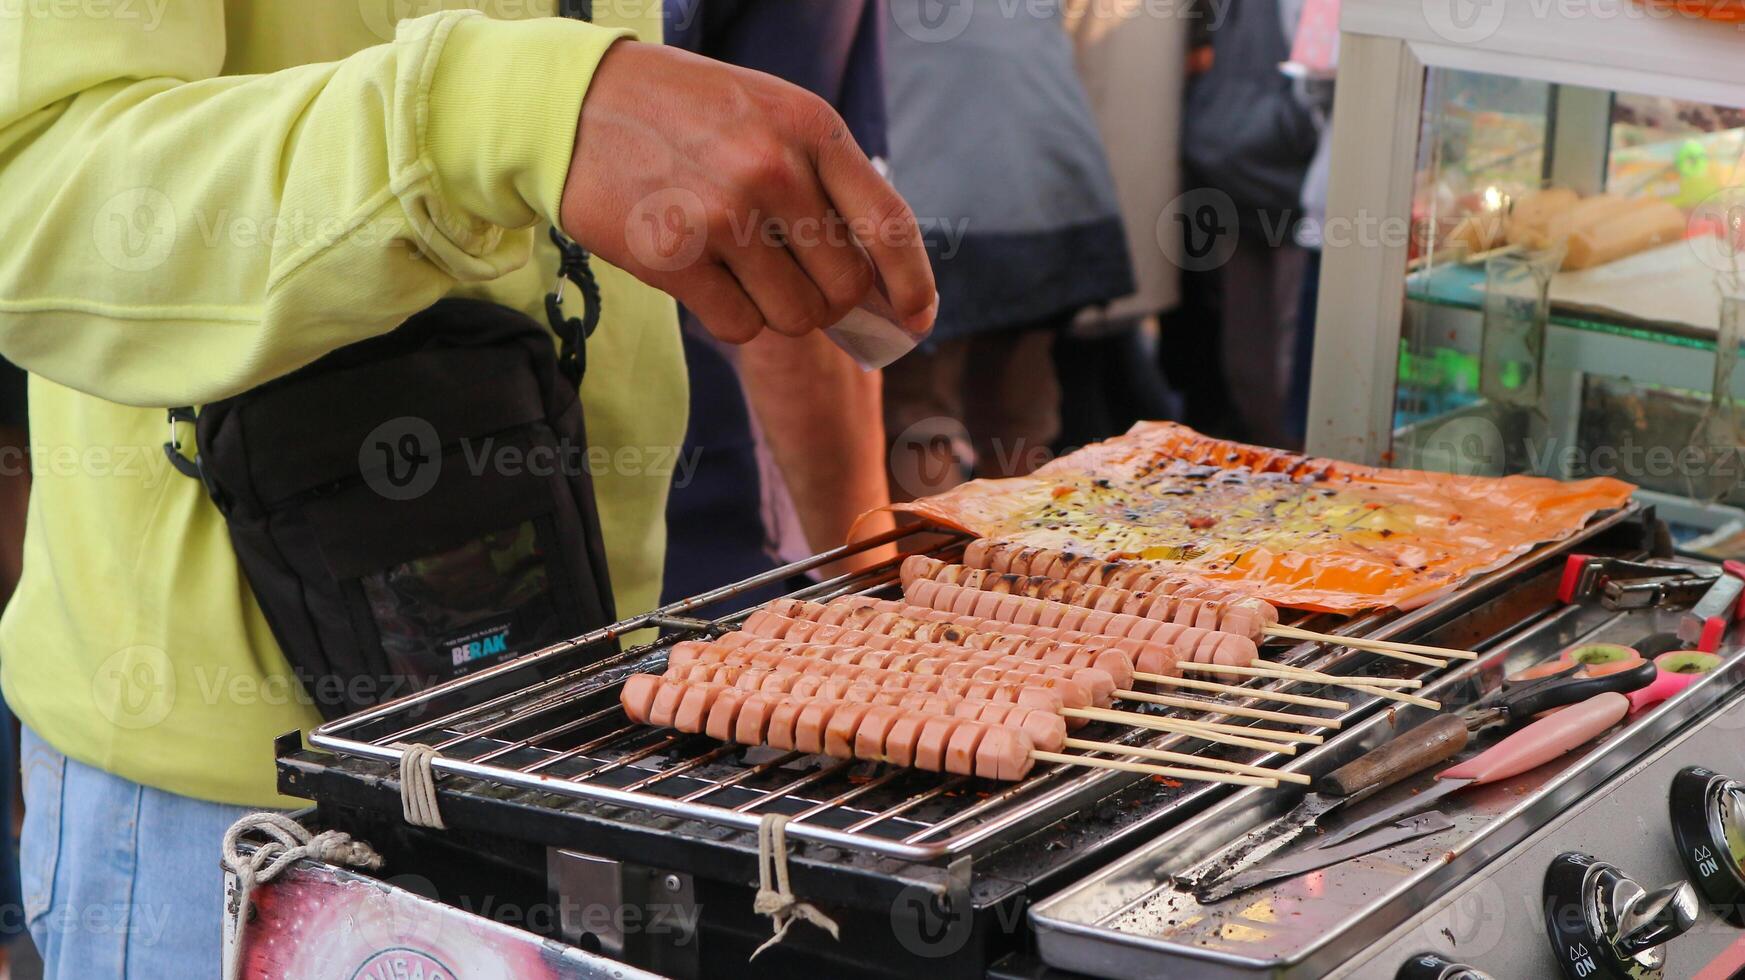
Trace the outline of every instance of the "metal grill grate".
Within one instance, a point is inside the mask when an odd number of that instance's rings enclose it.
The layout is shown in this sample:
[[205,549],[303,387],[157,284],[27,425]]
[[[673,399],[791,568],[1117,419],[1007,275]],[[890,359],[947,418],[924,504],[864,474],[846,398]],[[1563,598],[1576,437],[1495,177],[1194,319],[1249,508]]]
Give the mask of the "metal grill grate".
[[[1023,781],[1005,784],[880,765],[723,744],[706,737],[630,724],[618,706],[617,691],[629,674],[663,669],[666,648],[674,642],[732,628],[753,610],[746,609],[715,619],[696,619],[692,613],[882,545],[897,544],[899,556],[864,571],[833,578],[793,593],[793,597],[823,600],[850,593],[877,594],[893,588],[901,559],[912,553],[953,558],[964,540],[909,528],[819,555],[617,624],[612,627],[315,729],[310,744],[337,753],[397,763],[403,742],[436,746],[435,771],[473,777],[500,786],[614,805],[751,832],[766,813],[786,813],[790,838],[912,861],[946,860],[996,839],[1008,839],[1148,776],[1042,763]],[[1416,677],[1429,670],[1359,652],[1305,643],[1268,650],[1270,659],[1337,672]],[[1256,751],[1204,745],[1184,735],[1096,723],[1074,734],[1096,740],[1259,763],[1275,757]],[[1367,616],[1344,622],[1308,615],[1296,624],[1366,636],[1391,636],[1437,615],[1461,597],[1457,593],[1412,613]],[[652,626],[668,629],[664,638],[592,664],[563,668],[610,639]],[[1338,717],[1346,723],[1374,706],[1371,696],[1339,692],[1351,707]],[[1162,716],[1183,714],[1178,709],[1123,705]],[[1281,681],[1250,681],[1249,687],[1273,687]]]

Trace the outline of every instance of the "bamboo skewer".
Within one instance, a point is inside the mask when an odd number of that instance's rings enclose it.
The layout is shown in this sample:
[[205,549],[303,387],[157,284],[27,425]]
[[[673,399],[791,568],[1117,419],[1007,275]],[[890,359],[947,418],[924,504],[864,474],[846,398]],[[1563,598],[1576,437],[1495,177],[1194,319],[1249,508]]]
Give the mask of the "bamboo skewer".
[[1214,682],[1205,680],[1135,671],[1133,677],[1139,681],[1187,689],[1205,691],[1306,706],[1329,708],[1342,711],[1349,708],[1348,702],[1332,699]]
[[1094,708],[1063,708],[1060,713],[1064,716],[1084,718],[1089,720],[1108,721],[1129,726],[1186,735],[1205,741],[1294,755],[1297,750],[1293,744],[1220,732],[1182,719],[1142,714],[1118,712]]
[[1365,693],[1369,693],[1383,698],[1412,704],[1434,710],[1440,710],[1441,705],[1438,701],[1409,693],[1357,684],[1354,689]]
[[1244,676],[1271,677],[1295,682],[1339,686],[1384,698],[1434,709],[1440,709],[1440,703],[1430,699],[1390,689],[1396,687],[1422,687],[1422,681],[1367,677],[1358,678],[1324,674],[1284,665],[1272,665],[1268,667],[1245,667],[1211,664],[1185,664],[1182,669],[1229,673]]
[[[1299,733],[1270,728],[1209,721],[1175,716],[1164,716],[1182,724],[1216,732],[1288,743],[1321,744],[1324,740],[1323,736],[1304,733]],[[1129,719],[1133,717],[1149,718],[1161,717],[1144,713],[1123,711],[1116,709],[1097,709],[1110,711]]]
[[1257,664],[1263,664],[1286,673],[1287,678],[1296,678],[1307,682],[1328,683],[1328,678],[1342,686],[1366,688],[1380,687],[1384,688],[1415,689],[1423,686],[1423,681],[1418,679],[1397,678],[1362,675],[1347,675],[1331,674],[1321,671],[1279,663],[1256,661]]
[[1162,776],[1175,779],[1225,783],[1276,788],[1278,784],[1277,779],[1202,770],[1190,770],[1167,766],[1160,766],[1117,759],[1109,759],[1033,750],[1032,758],[1036,760],[1097,768],[1113,769]]
[[1314,716],[1234,705],[1227,705],[1205,699],[1181,697],[1126,690],[1113,691],[1115,697],[1180,708],[1223,714],[1235,717],[1246,717],[1314,727],[1338,729],[1342,726],[1338,720]]
[[[1342,685],[1353,690],[1374,695],[1383,699],[1397,701],[1439,710],[1440,704],[1436,701],[1402,691],[1391,689],[1397,687],[1422,687],[1422,681],[1414,681],[1408,685],[1398,683],[1397,679],[1366,677],[1341,677]],[[1279,665],[1289,671],[1301,671],[1298,677],[1305,682],[1322,682],[1309,676],[1325,677],[1334,675],[1326,675],[1304,669]]]
[[1131,746],[1067,737],[1063,743],[1067,747],[1107,753],[1132,755],[1155,760],[1182,764],[1275,779],[1280,781],[1308,785],[1312,783],[1312,778],[1303,774],[1280,771],[1264,767],[1140,746]]
[[1261,677],[1309,682],[1326,685],[1353,687],[1383,687],[1416,688],[1422,686],[1422,681],[1411,679],[1381,678],[1369,677],[1356,678],[1327,674],[1270,662],[1256,661],[1254,665],[1242,666],[1207,663],[1182,664],[1181,669],[1189,671],[1219,673],[1250,677]]
[[1437,667],[1447,666],[1446,658],[1472,660],[1478,658],[1476,653],[1445,648],[1314,632],[1280,624],[1264,627],[1266,635],[1342,646],[1379,653],[1406,661]]
[[1060,713],[1070,717],[1092,717],[1084,712],[1099,712],[1095,719],[1130,725],[1139,724],[1135,719],[1152,720],[1162,718],[1183,727],[1210,732],[1281,743],[1300,743],[1319,744],[1324,740],[1321,736],[1297,733],[1255,726],[1246,726],[1200,720],[1175,716],[1163,716],[1105,708],[1064,708]]
[[1433,657],[1469,660],[1477,659],[1479,655],[1475,652],[1445,647],[1388,640],[1320,633],[1282,624],[1266,626],[1264,631],[1270,635],[1322,642],[1378,652],[1402,652],[1427,655]]

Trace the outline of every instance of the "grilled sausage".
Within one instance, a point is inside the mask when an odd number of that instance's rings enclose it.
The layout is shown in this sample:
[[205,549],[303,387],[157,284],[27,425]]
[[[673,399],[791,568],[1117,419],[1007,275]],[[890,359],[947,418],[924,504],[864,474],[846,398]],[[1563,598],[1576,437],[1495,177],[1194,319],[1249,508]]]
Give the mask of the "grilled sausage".
[[670,727],[686,732],[701,733],[705,728],[705,722],[715,699],[722,689],[712,685],[693,686],[683,694]]
[[754,692],[741,702],[739,715],[735,723],[735,741],[747,745],[757,745],[766,744],[769,717],[782,695]]
[[975,775],[976,750],[986,734],[996,726],[970,718],[953,730],[945,748],[941,766],[944,771],[959,775]]
[[[1070,615],[1063,620],[1063,625],[1090,633],[1117,636],[1130,636],[1139,640],[1155,640],[1173,645],[1181,659],[1191,661],[1190,651],[1206,631],[1199,628],[1116,612],[1100,612],[1079,607],[1064,607],[1064,609],[1082,610],[1084,617],[1076,621]],[[931,596],[935,609],[954,602],[957,595],[966,588],[943,582],[934,582],[936,589],[922,589],[928,582],[915,582],[919,589],[912,598],[921,603],[921,596]],[[1029,596],[1014,596],[1018,602],[1032,609],[1043,607],[1061,607],[1061,603],[1054,603]],[[1249,664],[1258,654],[1255,643],[1246,636],[1237,636],[1242,643],[1234,649],[1254,650],[1249,656]]]
[[966,546],[962,564],[1003,574],[1047,577],[1077,583],[1115,587],[1129,590],[1188,596],[1235,604],[1253,602],[1251,607],[1269,625],[1278,623],[1276,608],[1237,589],[1218,586],[1202,577],[1182,572],[1170,572],[1142,562],[1110,561],[980,538]]
[[[1007,780],[1022,778],[1033,765],[1032,753],[1039,744],[1054,752],[1064,743],[1063,730],[1037,726],[1037,716],[1059,724],[1060,719],[1032,709],[918,693],[905,694],[901,705],[775,695],[743,691],[717,684],[680,682],[636,674],[648,680],[627,680],[628,702],[640,702],[672,687],[687,688],[679,702],[700,701],[708,703],[707,722],[718,731],[731,729],[736,739],[804,752],[823,752],[837,758],[868,758],[955,774]],[[1039,731],[1045,741],[1037,743],[1029,732]]]
[[943,771],[946,746],[952,734],[957,727],[966,723],[965,719],[954,716],[935,715],[929,717],[921,728],[916,741],[914,763],[916,767],[936,771]]
[[836,711],[848,708],[850,703],[826,698],[815,698],[809,700],[796,717],[793,749],[815,755],[823,752],[826,730]]
[[[1063,627],[1087,632],[1144,639],[1156,639],[1168,643],[1176,643],[1180,652],[1179,639],[1187,634],[1177,631],[1195,629],[1177,624],[1123,614],[1084,610],[1080,607],[1068,607],[1084,611],[1084,619],[1075,621],[1070,614],[1061,621]],[[954,612],[963,594],[976,591],[960,586],[929,580],[919,580],[909,597],[912,602]],[[1060,604],[1030,597],[1011,597],[1025,608],[1033,610]],[[1253,649],[1249,662],[1259,654],[1251,639],[1238,637],[1246,643],[1245,649]],[[1192,660],[1191,656],[1182,656],[1182,660]]]
[[916,745],[921,729],[929,716],[917,713],[906,713],[891,726],[885,741],[884,758],[888,761],[901,766],[909,766],[914,764]]
[[[856,610],[868,614],[864,629],[819,624],[762,611],[747,620],[745,631],[770,639],[791,639],[799,625],[816,626],[812,641],[828,645],[859,645],[905,653],[933,652],[943,656],[951,647],[966,647],[972,650],[1024,658],[1065,670],[1069,668],[1093,671],[1074,675],[1098,688],[1098,701],[1105,700],[1114,687],[1130,687],[1133,664],[1124,653],[1043,639],[991,632],[979,632],[948,623],[885,614],[871,615],[872,609]],[[869,632],[873,629],[890,629],[892,634]],[[907,638],[899,638],[898,633],[908,633]]]
[[[988,569],[953,564],[916,554],[905,560],[900,571],[905,592],[924,579],[960,585],[986,591],[1028,596],[1105,612],[1118,612],[1247,635],[1259,641],[1266,625],[1277,621],[1277,610],[1261,600],[1228,592],[1220,593],[1195,583],[1174,583],[1172,587],[1146,591],[1107,585],[1074,582],[1043,576],[996,572]],[[996,608],[978,597],[976,610]],[[1039,616],[1053,615],[1053,611],[1037,611]]]
[[620,703],[626,715],[634,724],[649,724],[651,711],[654,698],[661,686],[663,680],[659,675],[649,674],[634,674],[625,680],[620,693]]
[[794,750],[796,746],[798,716],[811,699],[803,697],[791,696],[782,699],[770,711],[768,726],[764,735],[763,743],[777,749]]
[[689,685],[677,683],[663,683],[657,691],[648,714],[648,723],[660,727],[672,727],[681,701]]
[[875,705],[851,701],[831,715],[825,730],[823,745],[823,754],[840,759],[854,758],[854,747],[859,726],[863,723],[864,716]]
[[[867,706],[933,714],[948,714],[1022,729],[1036,746],[1053,752],[1063,749],[1068,721],[1057,712],[1019,704],[922,691],[882,688],[862,682],[850,682],[822,690],[819,696]],[[867,714],[864,721],[849,721],[860,716],[832,717],[826,731],[825,754],[838,755],[830,750],[830,730],[834,730],[842,752],[849,751],[847,743],[881,737],[894,721],[894,714]],[[754,693],[731,688],[723,690],[716,700],[707,734],[724,740],[741,741],[730,719],[721,716],[722,711],[755,695]],[[884,726],[862,739],[859,725],[880,725]],[[873,757],[868,750],[856,749],[851,753],[858,757]],[[796,736],[795,748],[804,749],[806,744]],[[686,683],[720,683],[698,679]]]
[[710,737],[722,741],[736,741],[736,722],[744,703],[747,699],[755,696],[756,692],[735,688],[721,691],[715,700],[704,726],[703,732]]
[[[753,637],[728,650],[725,659],[744,651],[752,655],[748,662],[774,666],[771,660],[758,654],[796,656],[816,661],[946,677],[989,676],[981,672],[993,668],[1016,682],[1034,683],[1059,690],[1069,707],[1107,704],[1115,682],[1106,672],[1090,668],[1076,669],[1067,665],[940,644],[923,644],[917,653],[870,656],[861,648],[807,645]],[[701,658],[710,657],[707,644],[687,646],[679,643],[671,657],[679,658],[679,670],[689,669]]]
[[895,705],[883,704],[871,704],[855,731],[854,753],[857,758],[877,760],[885,758],[887,737],[892,727],[904,714],[903,709]]
[[1020,706],[994,703],[984,705],[978,716],[978,720],[1006,726],[1024,731],[1036,748],[1051,751],[1061,751],[1065,746],[1066,729],[1065,720],[1061,716]]
[[[828,606],[812,603],[800,603],[792,608],[791,616],[819,620],[827,610],[836,618],[852,622],[873,612],[898,612],[905,618],[949,623],[963,629],[973,645],[984,645],[991,649],[1001,649],[998,643],[1012,640],[1041,639],[1080,649],[1123,654],[1134,669],[1154,673],[1173,674],[1176,654],[1170,645],[1150,640],[1103,636],[1080,631],[1029,626],[959,615],[925,606],[859,596],[849,596],[836,599]],[[1120,681],[1117,665],[1100,659],[1089,664],[1109,671],[1124,688],[1129,684]]]
[[[837,664],[800,657],[783,658],[775,668],[741,667],[723,664],[693,663],[673,680],[691,683],[707,682],[749,687],[768,693],[833,694],[852,684],[964,697],[973,685],[983,685],[985,699],[1022,705],[1056,713],[1066,706],[1083,707],[1088,705],[1067,705],[1061,690],[1042,682],[1004,681],[986,676],[949,678]],[[1084,722],[1073,719],[1073,728]]]
[[986,734],[977,749],[976,770],[978,775],[991,779],[1012,780],[1022,779],[1034,764],[1033,747],[1028,739],[1022,732],[1006,727],[999,727]]

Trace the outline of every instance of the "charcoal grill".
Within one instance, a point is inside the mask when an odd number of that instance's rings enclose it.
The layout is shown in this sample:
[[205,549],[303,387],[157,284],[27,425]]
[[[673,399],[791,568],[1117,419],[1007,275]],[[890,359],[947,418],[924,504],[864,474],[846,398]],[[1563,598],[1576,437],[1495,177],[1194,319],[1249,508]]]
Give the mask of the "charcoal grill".
[[[914,529],[903,529],[676,603],[551,648],[317,728],[304,746],[290,735],[279,746],[282,791],[318,801],[326,824],[396,837],[415,864],[420,847],[459,842],[543,863],[553,894],[606,882],[626,902],[633,881],[656,880],[701,906],[701,936],[689,951],[641,946],[628,936],[588,937],[562,922],[564,939],[594,942],[634,963],[681,975],[736,975],[769,926],[749,910],[757,876],[755,831],[764,814],[786,814],[793,888],[845,924],[841,942],[803,925],[756,966],[779,973],[809,972],[824,964],[838,974],[982,975],[997,958],[1026,948],[1026,905],[1215,803],[1232,787],[1168,782],[1126,772],[1041,764],[1023,781],[1005,784],[739,746],[630,724],[618,706],[618,687],[632,673],[662,670],[671,643],[731,629],[752,610],[719,613],[745,593],[892,544],[900,557],[801,589],[793,597],[824,600],[846,594],[894,595],[900,559],[910,553],[954,558],[965,539]],[[1356,617],[1301,616],[1295,625],[1350,635],[1479,647],[1540,616],[1553,605],[1562,555],[1572,550],[1636,555],[1650,545],[1651,516],[1634,506],[1597,518],[1572,539],[1540,548],[1416,610]],[[433,745],[444,832],[418,832],[399,823],[398,763],[408,743]],[[1334,674],[1418,677],[1432,669],[1311,642],[1267,645],[1267,658]],[[1283,761],[1267,753],[1199,743],[1186,736],[1098,723],[1083,730],[1084,738],[1262,763]],[[1374,696],[1338,689],[1347,710],[1291,709],[1351,723],[1382,705]],[[653,629],[660,637],[617,650]],[[1130,706],[1156,715],[1178,714],[1174,709]]]

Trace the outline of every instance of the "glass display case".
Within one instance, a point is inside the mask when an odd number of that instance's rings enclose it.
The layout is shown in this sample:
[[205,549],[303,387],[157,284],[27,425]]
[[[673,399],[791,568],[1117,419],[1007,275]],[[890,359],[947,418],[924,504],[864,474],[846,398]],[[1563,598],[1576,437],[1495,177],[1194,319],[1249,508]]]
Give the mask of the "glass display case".
[[1745,549],[1745,370],[1736,370],[1745,302],[1745,31],[1671,9],[1620,0],[1532,3],[1503,0],[1345,0],[1308,439],[1310,452],[1397,466],[1486,474],[1531,473],[1564,478],[1611,474],[1640,485],[1687,546],[1731,557]]

